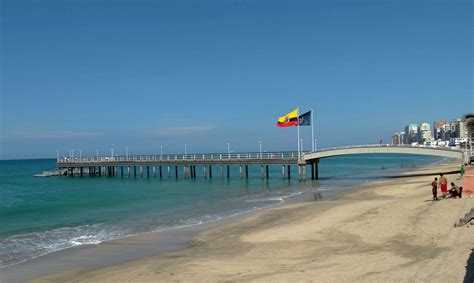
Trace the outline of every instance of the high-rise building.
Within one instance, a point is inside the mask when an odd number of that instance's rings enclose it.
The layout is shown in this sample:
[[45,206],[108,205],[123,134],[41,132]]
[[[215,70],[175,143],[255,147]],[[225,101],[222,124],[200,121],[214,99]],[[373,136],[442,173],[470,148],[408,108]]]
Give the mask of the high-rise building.
[[405,143],[408,144],[418,142],[418,130],[419,132],[418,125],[416,124],[410,124],[405,127]]
[[391,141],[392,145],[403,145],[405,142],[405,132],[401,132],[397,133],[394,133],[392,136]]
[[421,123],[419,130],[419,136],[418,141],[421,143],[429,141],[432,139],[430,125],[429,123]]
[[433,138],[436,140],[446,140],[442,137],[444,133],[444,128],[448,123],[448,121],[444,120],[440,120],[434,123],[433,124]]
[[466,121],[460,120],[462,119],[457,118],[454,122],[455,126],[455,138],[466,138],[467,127],[466,126]]
[[444,141],[449,141],[454,136],[453,133],[452,128],[450,123],[447,123],[447,124],[443,126],[441,133],[441,139]]
[[399,143],[399,137],[398,133],[394,133],[392,136],[391,140],[391,144],[394,145],[398,145]]
[[399,138],[399,144],[403,145],[404,143],[405,145],[406,136],[405,132],[401,132],[398,134]]

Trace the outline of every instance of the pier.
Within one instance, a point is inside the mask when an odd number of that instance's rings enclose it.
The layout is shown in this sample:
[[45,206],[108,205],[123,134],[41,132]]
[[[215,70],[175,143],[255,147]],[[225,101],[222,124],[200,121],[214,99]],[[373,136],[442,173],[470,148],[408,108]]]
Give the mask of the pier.
[[89,175],[94,176],[104,176],[153,177],[196,178],[196,170],[202,170],[204,178],[212,178],[217,176],[231,178],[231,166],[239,166],[239,178],[248,178],[249,166],[260,166],[260,178],[269,178],[269,166],[281,166],[281,177],[291,179],[291,166],[297,166],[297,180],[306,180],[308,165],[312,181],[319,179],[319,159],[356,154],[409,154],[437,156],[461,160],[461,162],[469,163],[474,159],[471,151],[454,148],[401,145],[364,145],[337,147],[302,153],[290,152],[211,154],[185,154],[130,156],[62,157],[57,159],[57,166],[62,175],[79,176]]
[[[238,166],[240,178],[249,178],[249,166],[260,166],[260,178],[269,178],[269,166],[281,166],[281,177],[291,179],[291,166],[298,166],[298,172],[297,176],[299,180],[306,180],[306,163],[303,159],[299,158],[296,152],[273,153],[248,153],[226,154],[184,154],[162,155],[127,156],[66,157],[58,158],[57,163],[57,167],[64,175],[75,176],[105,176],[140,177],[154,178],[158,177],[179,178],[196,178],[197,174],[197,170],[202,170],[202,174],[204,178],[226,177],[231,178],[231,166]],[[313,169],[311,179],[317,179],[317,174]]]

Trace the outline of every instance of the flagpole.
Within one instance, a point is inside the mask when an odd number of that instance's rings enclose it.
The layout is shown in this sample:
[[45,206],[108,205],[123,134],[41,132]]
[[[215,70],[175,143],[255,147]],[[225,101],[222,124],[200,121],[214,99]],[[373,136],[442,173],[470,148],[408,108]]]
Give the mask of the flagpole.
[[298,111],[297,118],[297,132],[298,144],[297,142],[298,146],[298,160],[300,157],[300,151],[301,153],[300,146],[300,137],[299,120],[299,107],[297,107],[297,113]]
[[314,134],[314,128],[313,115],[314,117],[313,109],[311,109],[311,119],[312,135],[312,150],[314,153],[315,149],[314,144],[315,143]]

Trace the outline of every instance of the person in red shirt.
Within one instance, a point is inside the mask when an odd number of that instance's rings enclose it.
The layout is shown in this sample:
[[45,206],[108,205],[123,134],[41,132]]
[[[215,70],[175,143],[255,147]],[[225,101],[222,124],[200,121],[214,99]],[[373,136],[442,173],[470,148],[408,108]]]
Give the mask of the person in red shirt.
[[437,195],[438,179],[439,178],[435,178],[433,182],[431,184],[432,187],[433,201],[436,200],[438,200]]

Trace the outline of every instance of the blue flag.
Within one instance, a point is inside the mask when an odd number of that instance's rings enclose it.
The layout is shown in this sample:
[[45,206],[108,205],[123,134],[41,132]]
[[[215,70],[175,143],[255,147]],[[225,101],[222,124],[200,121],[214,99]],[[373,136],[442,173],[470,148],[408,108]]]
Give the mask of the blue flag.
[[298,117],[299,125],[302,126],[310,126],[311,124],[311,111],[309,111],[303,114]]

